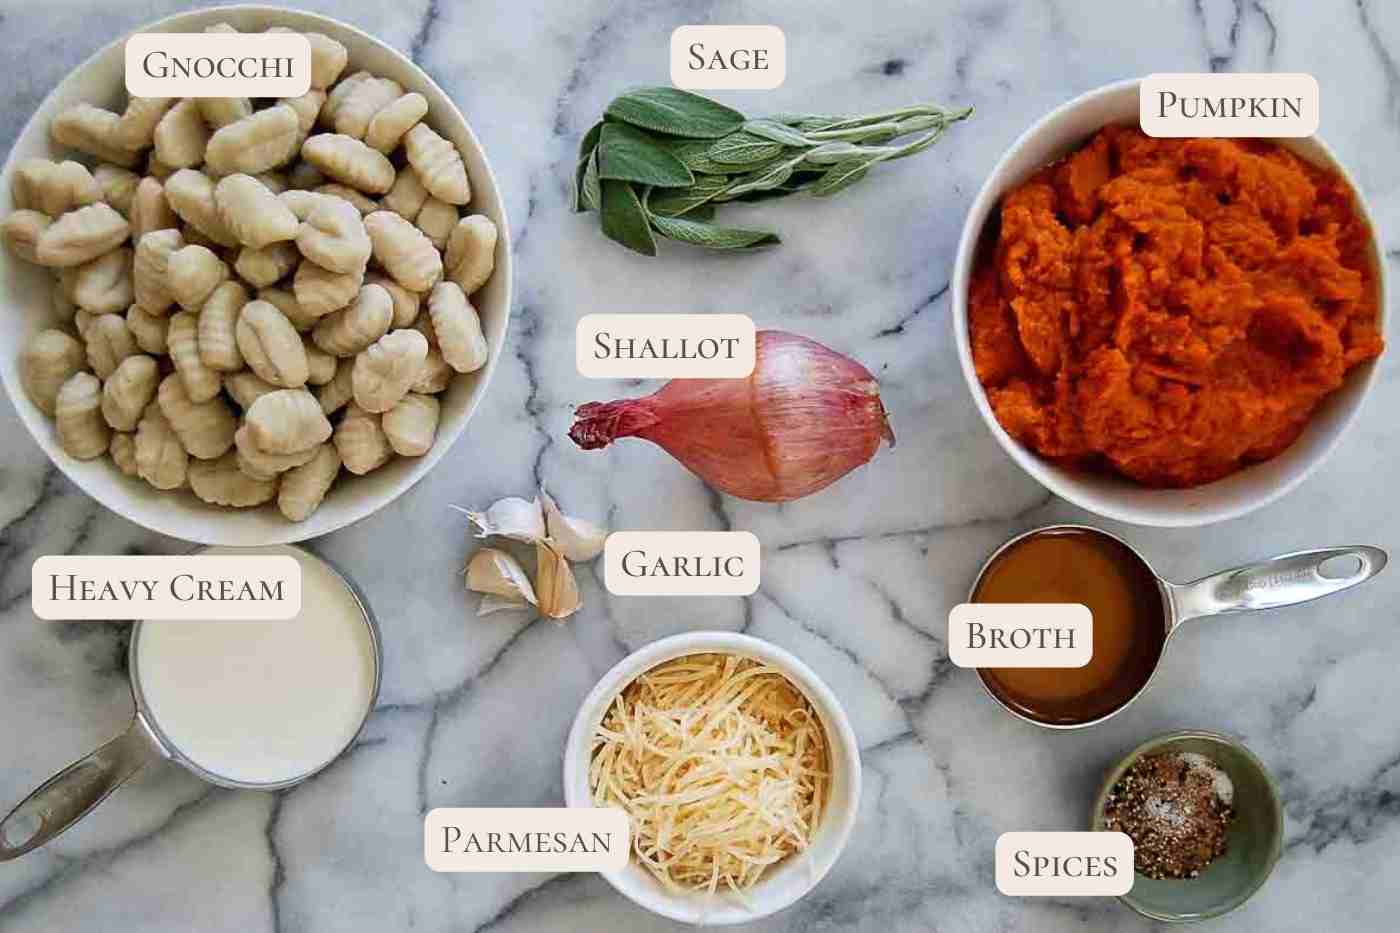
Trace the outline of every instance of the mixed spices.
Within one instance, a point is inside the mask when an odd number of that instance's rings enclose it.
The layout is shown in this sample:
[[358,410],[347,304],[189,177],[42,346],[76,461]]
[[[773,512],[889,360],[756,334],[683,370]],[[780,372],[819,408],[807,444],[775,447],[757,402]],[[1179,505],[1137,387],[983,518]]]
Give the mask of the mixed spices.
[[1153,880],[1197,878],[1204,869],[1227,852],[1229,830],[1234,819],[1233,784],[1224,770],[1203,754],[1174,752],[1147,756],[1134,763],[1111,790],[1105,805],[1105,830],[1127,833],[1135,845],[1135,868],[1138,873]]

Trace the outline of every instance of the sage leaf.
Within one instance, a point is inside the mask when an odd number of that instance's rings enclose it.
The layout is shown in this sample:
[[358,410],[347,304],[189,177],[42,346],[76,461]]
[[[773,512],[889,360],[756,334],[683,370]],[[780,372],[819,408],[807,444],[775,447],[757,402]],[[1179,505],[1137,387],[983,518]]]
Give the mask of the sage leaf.
[[590,210],[600,210],[602,201],[600,183],[598,172],[598,155],[596,150],[590,154],[581,186],[581,198],[584,208]]
[[708,154],[714,161],[729,166],[747,166],[766,161],[783,153],[783,145],[745,132],[737,132],[726,136],[711,145]]
[[642,128],[669,135],[701,139],[717,139],[734,131],[745,121],[743,114],[702,96],[670,87],[646,87],[627,92],[611,101],[606,111],[606,116]]
[[754,119],[746,122],[742,128],[744,132],[787,146],[802,148],[812,146],[813,142],[805,137],[802,133],[774,119]]
[[649,256],[654,256],[656,252],[655,240],[648,222],[648,216],[634,189],[625,181],[603,180],[601,184],[601,229],[606,236],[634,251]]
[[646,133],[626,124],[606,123],[601,130],[599,148],[599,177],[604,180],[627,181],[662,187],[680,187],[690,185],[694,179],[691,171],[663,146],[658,144]]
[[766,231],[721,226],[675,217],[662,217],[652,214],[651,221],[657,232],[668,238],[709,249],[732,250],[752,249],[782,243],[777,234]]
[[873,158],[863,159],[853,159],[836,164],[805,190],[815,197],[830,196],[854,184],[864,178],[870,166],[882,159],[878,156]]
[[780,163],[772,167],[742,175],[724,191],[723,200],[730,200],[745,194],[777,188],[789,179],[797,163],[801,161],[801,156],[796,160]]
[[[599,140],[603,123],[600,121],[592,126],[581,139],[574,180],[574,196],[573,211],[580,212],[590,208],[585,202],[584,181],[588,166]],[[597,209],[595,204],[592,209]]]
[[730,171],[730,167],[717,162],[710,158],[708,152],[712,143],[707,140],[693,140],[674,139],[666,141],[669,151],[695,173],[722,175]]
[[727,175],[696,175],[694,184],[686,188],[663,189],[652,194],[647,203],[648,209],[654,214],[665,216],[676,216],[693,214],[695,209],[707,203],[725,191],[731,183]]

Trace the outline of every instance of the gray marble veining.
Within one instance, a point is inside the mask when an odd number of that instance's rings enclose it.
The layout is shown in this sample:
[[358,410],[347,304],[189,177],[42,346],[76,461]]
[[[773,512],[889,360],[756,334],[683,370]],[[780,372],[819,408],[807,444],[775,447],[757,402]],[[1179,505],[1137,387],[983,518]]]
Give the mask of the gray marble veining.
[[[1365,189],[1386,231],[1400,219],[1400,5],[1384,3],[1185,0],[1162,2],[715,3],[527,0],[310,3],[408,50],[456,99],[485,143],[505,193],[516,237],[518,298],[507,353],[485,404],[447,459],[419,487],[373,518],[312,544],[352,572],[383,620],[387,663],[381,704],[353,753],[305,786],[277,795],[213,790],[175,768],[153,768],[52,846],[0,868],[0,933],[50,931],[671,930],[591,876],[434,875],[421,863],[421,814],[435,805],[550,805],[561,800],[559,755],[580,697],[621,654],[666,633],[704,627],[748,630],[799,653],[842,697],[863,747],[867,786],[848,853],[812,895],[755,930],[1141,931],[1152,927],[1111,899],[1011,900],[995,892],[990,854],[1005,830],[1080,828],[1101,770],[1137,740],[1174,727],[1205,727],[1240,734],[1281,780],[1287,813],[1286,851],[1269,885],[1216,930],[1392,930],[1400,907],[1400,653],[1394,570],[1359,591],[1312,606],[1203,624],[1175,640],[1161,676],[1143,701],[1102,727],[1069,736],[1038,731],[1001,713],[943,651],[944,620],[986,552],[1019,529],[1085,514],[1048,495],[1004,456],[973,411],[958,368],[947,319],[949,266],[965,209],[996,157],[1030,122],[1056,103],[1105,82],[1152,71],[1301,69],[1323,85],[1323,133]],[[790,77],[779,91],[725,96],[750,111],[859,110],[931,99],[977,106],[977,115],[927,155],[880,169],[880,178],[835,199],[737,210],[784,233],[782,249],[760,256],[710,256],[667,247],[659,260],[640,259],[601,239],[594,219],[569,214],[566,195],[576,138],[621,86],[666,81],[666,37],[682,22],[776,22],[787,31]],[[576,403],[636,393],[638,386],[586,381],[573,370],[573,326],[583,312],[642,308],[667,311],[744,310],[762,324],[802,332],[861,359],[881,380],[900,445],[824,493],[778,508],[715,495],[656,448],[637,442],[586,455],[564,439]],[[37,623],[28,606],[29,565],[43,553],[175,552],[182,543],[152,535],[92,503],[49,465],[5,403],[0,421],[0,810],[68,761],[119,731],[130,712],[120,626]],[[623,529],[752,529],[765,545],[762,591],[750,600],[612,599],[591,569],[580,574],[586,608],[566,626],[473,616],[458,573],[472,545],[451,503],[478,504],[527,490],[542,481],[570,508]],[[1391,414],[1400,392],[1389,356],[1364,415],[1325,468],[1279,504],[1205,531],[1113,528],[1138,546],[1165,576],[1182,580],[1278,551],[1357,541],[1398,549],[1394,471],[1400,445]],[[97,47],[179,4],[2,0],[0,30],[8,93],[0,109],[0,146],[13,139],[47,89]]]

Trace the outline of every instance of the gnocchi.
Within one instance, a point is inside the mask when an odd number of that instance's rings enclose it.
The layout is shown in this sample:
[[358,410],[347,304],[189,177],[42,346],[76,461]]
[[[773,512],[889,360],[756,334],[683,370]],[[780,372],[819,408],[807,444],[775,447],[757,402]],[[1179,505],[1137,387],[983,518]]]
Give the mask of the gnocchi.
[[50,126],[50,135],[55,143],[86,153],[99,159],[128,169],[139,163],[138,151],[125,148],[118,143],[120,117],[113,112],[87,104],[79,104],[68,108],[58,115]]
[[223,177],[215,186],[215,200],[221,220],[237,241],[244,246],[259,249],[280,241],[292,240],[298,233],[298,220],[286,206],[264,183],[249,175],[238,173]]
[[428,193],[448,203],[458,205],[468,204],[470,197],[470,188],[463,160],[455,147],[426,124],[419,122],[405,134],[403,140],[406,157]]
[[245,304],[238,316],[236,327],[237,344],[244,361],[260,378],[278,387],[291,388],[303,386],[307,381],[309,374],[309,365],[301,337],[282,313],[273,305],[261,299]]
[[128,329],[122,315],[105,314],[94,317],[84,330],[83,336],[86,346],[87,364],[100,379],[107,379],[126,358],[139,352],[134,337]]
[[446,278],[456,283],[468,297],[472,295],[490,278],[494,271],[496,246],[498,233],[495,223],[483,215],[470,215],[459,220],[449,236],[443,261]]
[[294,269],[299,259],[299,254],[293,242],[274,242],[263,248],[255,249],[246,246],[240,250],[234,265],[235,270],[242,279],[257,288],[270,286],[282,279]]
[[410,390],[428,351],[427,341],[420,332],[410,329],[401,329],[384,335],[356,356],[352,376],[352,386],[356,405],[369,412],[382,413],[394,407]]
[[154,315],[163,315],[175,300],[167,285],[167,276],[170,258],[174,252],[184,247],[184,238],[177,229],[162,229],[145,234],[137,242],[134,259],[133,286],[136,304],[148,313]]
[[205,174],[196,170],[185,168],[175,172],[165,180],[164,191],[167,203],[179,218],[217,245],[227,247],[237,246],[238,242],[223,220],[219,212],[215,196],[215,185]]
[[53,416],[59,390],[70,377],[86,368],[86,353],[82,344],[64,331],[51,329],[37,332],[26,342],[20,357],[20,377],[23,388],[35,406],[47,415]]
[[285,104],[279,103],[218,129],[210,138],[205,153],[205,163],[210,172],[222,176],[240,172],[253,175],[270,170],[289,161],[296,151],[301,135],[300,123],[297,111]]
[[78,307],[96,314],[117,313],[125,310],[135,298],[132,279],[133,251],[124,247],[112,251],[77,268],[73,279],[70,297]]
[[200,165],[205,159],[206,147],[211,137],[196,100],[188,98],[182,100],[164,113],[154,130],[154,153],[164,164],[177,168],[190,168]]
[[324,269],[310,260],[304,260],[299,266],[293,280],[293,292],[296,301],[304,313],[314,319],[319,319],[349,305],[360,292],[363,280],[363,269],[343,274]]
[[346,357],[355,355],[387,333],[393,317],[392,302],[387,292],[379,286],[369,285],[360,290],[354,304],[325,316],[312,331],[312,339],[320,349],[333,356]]
[[167,261],[166,286],[178,305],[186,311],[198,312],[217,286],[228,278],[228,267],[213,251],[203,245],[186,245],[172,252]]
[[441,256],[428,238],[408,221],[392,211],[378,211],[364,217],[364,227],[372,244],[374,257],[397,283],[409,291],[426,292],[441,278],[443,268]]
[[429,315],[441,354],[450,367],[460,373],[472,372],[483,366],[487,359],[488,347],[481,328],[479,317],[459,286],[452,282],[445,282],[435,286],[429,298]]
[[206,365],[199,352],[198,339],[198,323],[196,315],[181,311],[171,317],[167,332],[167,347],[176,372],[182,381],[187,395],[193,403],[202,403],[215,399],[223,385],[218,372]]
[[216,396],[202,402],[193,401],[186,390],[184,381],[179,373],[171,373],[162,380],[156,392],[160,410],[179,439],[182,446],[190,456],[200,459],[213,459],[221,456],[232,446],[237,425],[232,413],[222,399]]
[[101,383],[98,378],[87,372],[78,372],[65,381],[57,394],[55,402],[55,424],[61,447],[68,455],[80,460],[94,459],[106,453],[113,432],[101,416]]
[[332,427],[314,397],[303,388],[279,389],[259,397],[245,413],[245,422],[250,430],[250,439],[263,451],[276,454],[290,454],[316,446],[332,436]]
[[140,477],[156,489],[165,490],[177,489],[185,485],[190,457],[179,437],[157,403],[150,403],[146,408],[137,426],[135,438],[135,457],[137,473]]
[[66,267],[80,265],[117,248],[126,240],[130,230],[127,220],[105,202],[96,202],[66,213],[39,231],[34,241],[33,256],[39,264],[55,267]]
[[338,133],[311,135],[302,145],[302,157],[331,178],[364,192],[383,195],[391,188],[396,176],[393,166],[385,155],[352,136]]
[[297,247],[303,256],[323,269],[337,273],[351,273],[364,270],[372,251],[371,240],[358,210],[348,202],[337,197],[325,197],[311,209],[294,234]]
[[152,176],[146,176],[139,181],[134,192],[128,217],[133,240],[138,242],[148,232],[164,229],[178,229],[178,219],[166,200],[165,190],[160,180]]
[[310,459],[283,474],[278,493],[278,506],[283,515],[291,521],[304,521],[315,511],[334,482],[342,464],[338,448],[332,443],[326,442],[314,448]]
[[143,413],[155,394],[159,379],[157,364],[152,357],[142,354],[136,354],[124,359],[102,386],[101,411],[105,422],[113,429],[120,432],[134,431]]
[[215,459],[194,461],[188,467],[188,480],[191,489],[197,497],[208,503],[235,508],[249,508],[269,501],[276,495],[277,485],[275,480],[256,479],[239,469],[236,453],[230,452]]
[[334,444],[346,469],[355,475],[364,475],[383,465],[392,457],[393,451],[382,429],[380,416],[363,410],[352,401],[348,406],[340,422],[334,429]]
[[245,368],[245,361],[237,342],[236,326],[240,312],[248,302],[248,294],[241,282],[225,281],[216,287],[205,302],[197,318],[197,347],[200,358],[205,367],[221,372],[236,372]]
[[434,395],[427,395],[410,392],[382,416],[382,429],[392,449],[401,456],[416,457],[426,454],[433,446],[440,414],[440,402]]

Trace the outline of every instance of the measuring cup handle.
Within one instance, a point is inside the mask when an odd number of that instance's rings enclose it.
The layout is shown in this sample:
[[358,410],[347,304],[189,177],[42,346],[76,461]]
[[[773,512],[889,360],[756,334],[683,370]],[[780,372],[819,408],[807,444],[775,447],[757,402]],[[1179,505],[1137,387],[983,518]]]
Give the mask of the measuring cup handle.
[[34,791],[0,822],[0,863],[16,858],[48,842],[84,816],[152,760],[160,756],[158,748],[139,719],[134,717],[126,732],[54,775]]
[[[1170,590],[1178,621],[1248,610],[1274,608],[1302,603],[1356,586],[1379,573],[1387,565],[1386,551],[1374,546],[1346,546],[1297,552],[1225,571],[1185,584],[1171,584]],[[1338,558],[1359,560],[1355,570],[1342,576],[1326,576],[1321,571],[1324,564]]]

